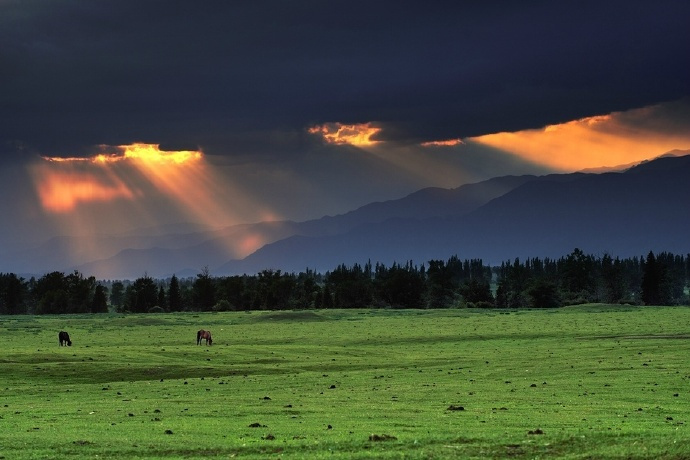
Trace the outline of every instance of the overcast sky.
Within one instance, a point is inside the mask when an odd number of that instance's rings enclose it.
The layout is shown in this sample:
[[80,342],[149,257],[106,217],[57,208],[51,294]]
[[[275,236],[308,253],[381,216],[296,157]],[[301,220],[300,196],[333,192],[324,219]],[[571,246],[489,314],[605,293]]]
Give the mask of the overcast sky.
[[[0,0],[0,172],[3,220],[0,247],[36,240],[56,233],[121,231],[139,226],[193,220],[214,226],[272,218],[300,220],[345,212],[369,202],[400,197],[425,186],[453,187],[499,175],[565,171],[639,161],[674,149],[690,149],[690,4],[686,1],[467,2],[459,1],[293,1]],[[153,167],[125,163],[55,162],[44,158],[90,158],[99,152],[118,159],[133,144],[160,145],[160,150],[203,153],[193,166]]]

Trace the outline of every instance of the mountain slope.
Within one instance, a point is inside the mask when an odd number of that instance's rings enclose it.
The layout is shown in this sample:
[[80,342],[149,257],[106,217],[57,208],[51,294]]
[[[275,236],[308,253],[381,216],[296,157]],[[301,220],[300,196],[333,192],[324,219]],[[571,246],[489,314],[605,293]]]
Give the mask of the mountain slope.
[[609,253],[616,256],[639,256],[651,251],[667,251],[682,254],[690,251],[690,238],[686,235],[690,224],[690,156],[672,158],[662,158],[642,164],[625,172],[596,175],[579,174],[563,176],[548,176],[527,182],[466,215],[423,219],[392,219],[381,223],[358,227],[345,234],[320,238],[292,237],[266,246],[243,260],[231,261],[219,269],[220,273],[247,273],[266,268],[299,271],[308,267],[321,271],[332,269],[341,263],[364,263],[368,260],[390,263],[411,260],[420,263],[436,258],[445,259],[455,254],[463,258],[481,258],[492,265],[517,257],[561,257],[577,247],[592,253]]
[[[426,188],[399,199],[372,203],[345,214],[297,223],[288,221],[278,222],[266,222],[229,227],[225,229],[176,235],[161,235],[121,239],[122,249],[91,261],[81,260],[75,261],[69,270],[75,269],[102,278],[128,278],[140,276],[144,273],[156,277],[197,273],[204,267],[209,267],[214,274],[221,273],[215,269],[231,259],[239,259],[262,246],[293,236],[316,237],[340,235],[369,224],[383,222],[389,219],[408,218],[415,219],[454,215],[465,215],[494,198],[536,178],[535,176],[505,176],[473,184],[467,184],[454,189]],[[102,252],[117,245],[117,239],[101,246]],[[49,260],[58,260],[60,256],[66,257],[65,251],[59,251]]]
[[123,235],[90,237],[88,248],[80,237],[58,237],[33,250],[0,256],[0,271],[38,274],[54,270],[71,271],[76,269],[86,274],[108,279],[136,278],[146,273],[152,277],[189,276],[208,266],[213,275],[253,273],[269,268],[296,272],[309,268],[321,271],[331,270],[341,263],[379,261],[387,264],[409,260],[420,263],[457,254],[463,258],[481,258],[492,264],[516,257],[559,257],[579,247],[586,251],[624,256],[644,254],[650,250],[683,253],[690,250],[684,229],[688,228],[690,156],[658,158],[621,172],[598,174],[577,173],[541,176],[505,176],[452,189],[426,188],[397,200],[372,203],[347,213],[304,222],[264,222],[207,230],[194,225],[179,224],[166,228],[152,228]]

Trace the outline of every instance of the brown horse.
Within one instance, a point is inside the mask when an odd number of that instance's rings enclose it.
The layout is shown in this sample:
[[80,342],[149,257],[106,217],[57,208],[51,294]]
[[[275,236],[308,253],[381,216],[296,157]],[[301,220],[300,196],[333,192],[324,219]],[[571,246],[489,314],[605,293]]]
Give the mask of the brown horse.
[[72,344],[68,333],[64,331],[60,331],[59,334],[59,340],[60,346],[71,346]]
[[213,342],[210,331],[207,331],[202,329],[197,332],[197,345],[200,345],[202,340],[205,339],[206,341],[206,345],[212,345]]

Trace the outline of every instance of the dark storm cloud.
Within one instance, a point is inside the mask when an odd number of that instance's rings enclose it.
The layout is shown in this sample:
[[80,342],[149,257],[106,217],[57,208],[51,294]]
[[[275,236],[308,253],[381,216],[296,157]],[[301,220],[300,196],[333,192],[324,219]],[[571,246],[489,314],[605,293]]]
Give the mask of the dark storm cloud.
[[236,154],[257,151],[277,153],[307,149],[316,141],[304,131],[309,125],[336,121],[344,123],[379,122],[384,129],[377,138],[405,143],[525,129],[677,99],[690,95],[690,36],[687,25],[690,9],[688,2],[475,2],[402,2],[266,1],[244,2],[0,0],[0,53],[2,81],[0,88],[0,151],[9,152],[22,144],[24,151],[70,155],[87,153],[91,145],[146,142],[200,147],[211,154]]
[[690,126],[690,96],[679,100],[642,109],[617,114],[618,122],[632,130],[643,130],[652,131],[664,135],[671,136],[680,133],[687,133]]

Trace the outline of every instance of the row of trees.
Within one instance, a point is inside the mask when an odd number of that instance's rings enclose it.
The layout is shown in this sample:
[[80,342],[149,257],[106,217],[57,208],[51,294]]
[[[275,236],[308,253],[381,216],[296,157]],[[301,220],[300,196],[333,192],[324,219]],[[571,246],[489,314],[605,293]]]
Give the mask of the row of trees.
[[113,282],[111,288],[111,302],[115,310],[136,312],[193,310],[198,311],[274,310],[287,309],[382,307],[405,308],[430,308],[460,306],[463,298],[470,302],[492,301],[491,286],[492,270],[480,260],[462,261],[455,256],[446,261],[430,261],[428,267],[415,265],[410,262],[404,265],[394,264],[389,268],[382,264],[342,265],[324,275],[310,270],[297,274],[271,270],[265,270],[253,276],[212,277],[207,268],[195,277],[181,280],[175,276],[163,281],[144,276],[131,283]]
[[665,252],[655,255],[652,251],[645,257],[624,259],[614,258],[607,254],[599,259],[576,248],[571,254],[557,260],[543,259],[529,259],[524,262],[504,263],[496,269],[498,282],[495,303],[497,307],[517,308],[527,306],[538,307],[551,307],[592,302],[639,304],[654,305],[677,305],[690,303],[687,292],[690,273],[690,254],[684,257]]
[[572,253],[559,259],[533,259],[505,262],[499,267],[485,266],[481,259],[461,260],[455,255],[447,260],[432,260],[420,267],[410,262],[387,267],[381,264],[341,265],[323,275],[309,270],[298,274],[265,270],[255,275],[213,277],[206,268],[193,278],[157,280],[145,275],[133,281],[99,281],[76,272],[69,274],[54,272],[27,281],[13,274],[0,274],[0,314],[40,314],[120,312],[209,311],[379,307],[384,308],[447,308],[470,307],[498,308],[551,307],[590,302],[622,303],[656,305],[690,304],[687,292],[690,273],[690,257],[663,253],[625,259],[588,255],[576,248]]
[[12,273],[6,274],[0,272],[0,314],[50,314],[73,313],[103,313],[109,311],[107,288],[92,276],[87,278],[76,271],[66,275],[61,272],[51,272],[38,279],[33,277],[27,281]]

